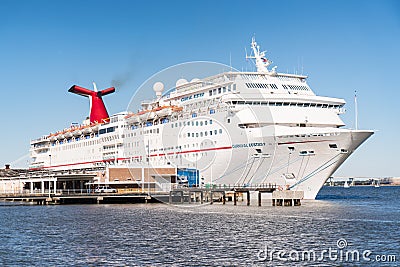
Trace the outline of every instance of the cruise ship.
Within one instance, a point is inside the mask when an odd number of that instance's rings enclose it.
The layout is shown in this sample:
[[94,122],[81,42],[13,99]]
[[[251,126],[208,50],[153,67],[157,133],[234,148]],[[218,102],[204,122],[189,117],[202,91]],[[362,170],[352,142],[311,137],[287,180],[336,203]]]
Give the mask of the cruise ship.
[[341,99],[316,95],[307,83],[307,76],[277,72],[275,67],[270,68],[271,62],[252,38],[250,58],[255,62],[256,71],[228,71],[212,76],[188,81],[180,79],[174,88],[164,93],[164,85],[161,81],[154,84],[154,99],[143,101],[138,111],[126,111],[109,116],[103,101],[103,96],[115,92],[113,87],[100,91],[95,87],[93,91],[75,85],[68,91],[90,98],[90,117],[81,125],[76,125],[31,141],[31,163],[29,168],[33,170],[105,170],[116,167],[127,168],[183,168],[195,171],[197,179],[191,182],[190,186],[225,185],[244,185],[275,184],[284,189],[304,191],[304,199],[314,199],[324,183],[359,146],[374,133],[370,130],[347,129],[340,116],[344,111],[345,100]]

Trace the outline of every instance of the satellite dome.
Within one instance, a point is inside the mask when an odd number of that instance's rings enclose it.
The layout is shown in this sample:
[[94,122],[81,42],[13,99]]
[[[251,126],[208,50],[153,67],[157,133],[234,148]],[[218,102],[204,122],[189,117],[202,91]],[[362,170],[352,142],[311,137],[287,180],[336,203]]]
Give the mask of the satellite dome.
[[178,87],[187,83],[189,82],[187,80],[182,78],[182,79],[177,80],[176,85],[176,87]]
[[156,94],[157,97],[160,97],[161,96],[164,89],[164,84],[161,82],[157,82],[153,85],[153,89]]

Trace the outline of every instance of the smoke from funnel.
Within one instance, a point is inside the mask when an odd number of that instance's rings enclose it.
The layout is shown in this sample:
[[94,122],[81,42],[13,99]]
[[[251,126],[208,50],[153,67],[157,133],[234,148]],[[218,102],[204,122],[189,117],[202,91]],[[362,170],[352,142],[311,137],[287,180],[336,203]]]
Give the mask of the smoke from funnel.
[[111,84],[114,88],[115,86],[120,91],[126,84],[128,82],[132,79],[133,75],[133,73],[129,72],[125,72],[127,73],[120,74],[114,77],[114,79],[112,79]]

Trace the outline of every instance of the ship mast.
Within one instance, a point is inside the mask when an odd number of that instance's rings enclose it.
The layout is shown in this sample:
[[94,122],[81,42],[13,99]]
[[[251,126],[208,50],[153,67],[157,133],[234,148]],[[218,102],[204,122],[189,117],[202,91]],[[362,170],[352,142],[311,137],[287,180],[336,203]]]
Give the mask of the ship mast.
[[273,62],[268,59],[267,59],[265,55],[266,51],[261,51],[260,53],[260,46],[256,44],[255,37],[252,37],[251,47],[254,55],[253,57],[252,55],[248,56],[246,54],[246,59],[255,59],[255,64],[257,68],[257,72],[264,73],[276,73],[276,66],[273,67],[271,71],[269,71],[267,67]]

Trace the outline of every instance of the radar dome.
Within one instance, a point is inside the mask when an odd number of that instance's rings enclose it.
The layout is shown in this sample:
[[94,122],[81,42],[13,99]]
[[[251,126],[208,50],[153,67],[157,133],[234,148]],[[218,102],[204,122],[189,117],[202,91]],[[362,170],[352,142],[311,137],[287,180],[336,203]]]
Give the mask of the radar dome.
[[176,85],[176,87],[178,87],[187,83],[189,82],[187,80],[182,78],[182,79],[177,80]]
[[157,97],[160,97],[161,96],[164,89],[164,84],[161,82],[157,82],[153,85],[153,89],[155,92]]

